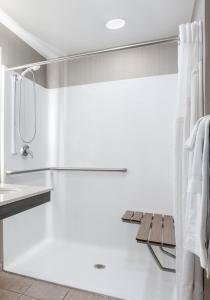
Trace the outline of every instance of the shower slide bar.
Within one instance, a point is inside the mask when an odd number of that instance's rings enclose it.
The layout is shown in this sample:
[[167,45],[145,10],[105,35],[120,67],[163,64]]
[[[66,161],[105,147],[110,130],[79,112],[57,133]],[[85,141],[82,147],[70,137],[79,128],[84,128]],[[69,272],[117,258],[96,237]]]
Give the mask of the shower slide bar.
[[28,173],[32,173],[44,171],[71,171],[90,172],[118,172],[125,173],[127,172],[127,168],[92,168],[70,167],[47,167],[45,168],[34,169],[22,170],[8,170],[5,172],[7,176],[8,175],[12,175]]

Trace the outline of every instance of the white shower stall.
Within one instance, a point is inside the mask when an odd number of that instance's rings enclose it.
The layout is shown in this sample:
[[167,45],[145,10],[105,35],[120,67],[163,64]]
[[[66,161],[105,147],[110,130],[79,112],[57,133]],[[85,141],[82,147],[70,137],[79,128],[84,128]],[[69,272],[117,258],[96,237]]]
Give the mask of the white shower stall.
[[[37,135],[30,147],[35,158],[24,159],[18,154],[22,145],[17,132],[14,133],[13,115],[17,113],[17,108],[13,112],[14,87],[13,72],[5,72],[5,170],[24,170],[51,167],[112,168],[126,168],[128,172],[49,171],[6,176],[5,181],[9,183],[45,185],[53,187],[50,203],[35,208],[7,219],[3,221],[4,239],[4,270],[62,284],[129,300],[173,299],[175,275],[163,272],[159,269],[145,245],[137,244],[135,238],[139,225],[123,223],[120,219],[126,210],[133,210],[166,214],[173,214],[172,188],[172,160],[173,122],[176,108],[177,74],[170,74],[54,88],[46,88],[36,83],[37,99]],[[25,131],[30,131],[30,114],[32,114],[32,106],[26,104],[24,113]],[[24,77],[25,85],[25,100],[29,99],[32,92],[32,81]],[[16,145],[17,155],[11,153],[14,134],[17,141]],[[169,266],[174,262],[169,258],[161,256],[162,261]],[[95,268],[96,263],[104,265],[104,269]]]

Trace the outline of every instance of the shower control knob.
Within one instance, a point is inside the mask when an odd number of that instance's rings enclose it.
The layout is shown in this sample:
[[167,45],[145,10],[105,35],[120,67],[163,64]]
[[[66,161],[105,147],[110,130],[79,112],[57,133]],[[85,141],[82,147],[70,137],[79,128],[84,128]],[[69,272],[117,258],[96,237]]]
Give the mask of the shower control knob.
[[20,149],[20,153],[22,157],[27,158],[28,156],[32,156],[30,157],[33,158],[33,153],[30,149],[29,145],[22,145],[24,146]]

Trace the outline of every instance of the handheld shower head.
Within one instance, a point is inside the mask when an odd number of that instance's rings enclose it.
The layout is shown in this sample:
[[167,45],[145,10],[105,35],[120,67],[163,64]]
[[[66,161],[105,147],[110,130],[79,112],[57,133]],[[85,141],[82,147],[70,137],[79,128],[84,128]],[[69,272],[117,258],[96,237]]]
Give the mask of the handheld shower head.
[[20,75],[21,77],[25,76],[28,72],[35,71],[39,70],[40,68],[40,66],[32,66],[34,67],[30,67],[24,70]]
[[33,69],[31,70],[36,71],[40,69],[40,66],[38,65],[31,68]]

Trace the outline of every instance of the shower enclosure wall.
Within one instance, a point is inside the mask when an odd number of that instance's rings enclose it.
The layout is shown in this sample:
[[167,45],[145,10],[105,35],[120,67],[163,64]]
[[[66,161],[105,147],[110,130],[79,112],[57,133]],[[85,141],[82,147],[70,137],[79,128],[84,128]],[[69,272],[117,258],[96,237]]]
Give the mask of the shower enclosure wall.
[[[34,158],[23,159],[18,153],[23,145],[16,130],[15,132],[17,155],[11,153],[12,146],[13,118],[19,112],[13,111],[14,87],[14,71],[6,71],[5,76],[5,170],[24,170],[51,167],[127,168],[127,173],[112,172],[52,171],[5,176],[5,182],[44,185],[52,185],[53,191],[50,203],[4,220],[4,269],[13,272],[70,286],[132,300],[169,299],[173,293],[175,275],[164,273],[158,269],[144,245],[138,245],[134,239],[139,225],[130,225],[121,222],[121,217],[126,209],[172,214],[172,149],[173,119],[175,111],[177,75],[172,74],[86,84],[58,86],[52,88],[36,84],[37,102],[37,131],[36,138],[30,145]],[[23,119],[26,136],[32,130],[30,118],[33,114],[33,107],[29,104],[32,98],[32,81],[28,78],[24,78],[24,110]],[[162,257],[165,263],[170,266],[172,260]],[[104,269],[95,268],[96,263],[104,265]],[[75,76],[71,73],[64,76]]]

